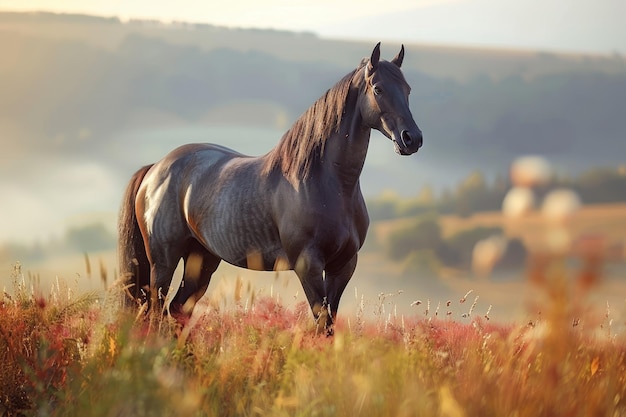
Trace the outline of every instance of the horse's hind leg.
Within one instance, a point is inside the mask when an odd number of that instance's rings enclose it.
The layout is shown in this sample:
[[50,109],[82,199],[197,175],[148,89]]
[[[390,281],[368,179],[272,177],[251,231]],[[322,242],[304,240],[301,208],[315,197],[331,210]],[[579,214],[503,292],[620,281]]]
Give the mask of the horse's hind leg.
[[[164,312],[165,301],[171,284],[172,278],[178,262],[180,258],[171,257],[163,259],[156,263],[152,264],[151,269],[150,300],[150,310],[156,313],[157,311]],[[156,305],[156,309],[152,307]]]
[[189,245],[188,250],[184,256],[184,269],[182,285],[175,296],[171,305],[171,311],[181,313],[185,315],[191,315],[194,307],[198,300],[203,296],[207,289],[212,275],[217,268],[221,259],[208,251],[194,238]]
[[184,254],[184,240],[180,239],[179,241],[171,240],[170,241],[158,240],[156,236],[152,235],[147,246],[147,256],[151,264],[150,275],[150,310],[154,313],[164,313],[165,302],[169,292],[174,272],[180,260]]

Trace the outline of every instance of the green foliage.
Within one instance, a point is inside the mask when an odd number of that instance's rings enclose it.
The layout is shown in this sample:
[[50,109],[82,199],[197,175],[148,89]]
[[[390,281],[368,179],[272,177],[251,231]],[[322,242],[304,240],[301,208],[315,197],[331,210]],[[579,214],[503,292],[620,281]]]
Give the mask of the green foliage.
[[525,245],[521,239],[517,238],[510,238],[508,241],[507,246],[502,258],[498,262],[497,267],[502,268],[520,268],[524,266],[528,256],[528,251]]
[[[465,216],[480,212],[501,210],[504,197],[511,186],[510,182],[498,176],[491,182],[487,181],[483,173],[479,171],[474,171],[460,181],[454,189],[434,193],[430,186],[426,186],[414,197],[404,198],[396,194],[387,192],[375,198],[367,199],[368,211],[372,220],[383,220],[420,215],[429,212]],[[577,192],[584,204],[596,204],[626,202],[626,167],[622,166],[614,168],[597,168],[588,170],[573,178],[555,176],[549,184],[537,188],[539,198],[554,188],[565,187],[570,188]]]
[[[405,262],[406,270],[427,270],[436,272],[443,266],[459,268],[468,268],[471,264],[473,251],[477,242],[495,235],[503,235],[503,230],[499,227],[477,227],[467,230],[463,230],[447,238],[443,238],[438,217],[434,212],[418,217],[407,227],[393,231],[389,236],[386,242],[386,253],[392,260]],[[524,246],[520,241],[512,241],[511,253],[505,256],[505,260],[501,265],[507,267],[516,267],[520,266],[526,253]]]
[[398,217],[398,213],[397,206],[398,204],[397,197],[390,197],[383,194],[383,195],[372,199],[368,199],[367,203],[367,207],[368,213],[371,219],[376,220],[386,220],[393,219]]
[[387,246],[388,255],[395,260],[400,260],[406,258],[406,256],[415,251],[427,250],[437,248],[442,242],[441,228],[435,214],[428,214],[417,218],[412,225],[400,230],[392,232],[388,239]]
[[584,202],[589,204],[598,203],[606,203],[623,202],[626,198],[626,166],[622,166],[617,169],[599,168],[587,171],[578,177],[573,185],[574,189],[578,192]]
[[97,223],[79,227],[70,228],[67,232],[65,239],[65,244],[69,247],[75,250],[81,250],[85,252],[91,252],[111,249],[115,247],[116,241],[115,237],[112,233],[108,231],[102,223]]
[[8,263],[17,260],[31,263],[40,261],[46,257],[56,256],[68,253],[76,253],[76,251],[82,251],[91,253],[99,251],[115,249],[116,243],[116,237],[101,223],[95,223],[82,226],[69,228],[62,239],[54,239],[44,243],[40,242],[29,245],[10,243],[0,245],[0,260]]
[[435,192],[432,187],[425,185],[414,198],[402,198],[394,192],[389,190],[374,198],[368,199],[367,204],[368,211],[370,218],[377,220],[385,220],[403,217],[418,216],[432,212],[436,209],[437,202]]
[[[446,239],[446,244],[449,249],[449,252],[453,254],[454,258],[442,259],[445,262],[456,266],[469,267],[471,264],[472,254],[476,243],[482,240],[495,235],[503,235],[503,230],[498,227],[484,227],[480,226],[471,229],[458,232]],[[451,263],[454,259],[458,263]]]
[[439,254],[431,249],[413,250],[404,260],[404,264],[405,266],[404,271],[409,273],[432,272],[436,273],[439,272],[443,264],[439,255]]

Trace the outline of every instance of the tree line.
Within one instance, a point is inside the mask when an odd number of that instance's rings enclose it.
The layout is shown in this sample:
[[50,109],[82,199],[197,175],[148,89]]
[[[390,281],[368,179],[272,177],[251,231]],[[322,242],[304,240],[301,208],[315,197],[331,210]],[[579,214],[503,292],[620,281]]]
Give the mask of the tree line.
[[[436,192],[431,186],[424,186],[416,196],[404,198],[390,192],[368,200],[368,211],[372,220],[383,220],[420,215],[424,213],[433,212],[444,215],[468,216],[474,213],[488,211],[497,211],[501,210],[504,197],[513,184],[503,176],[496,176],[491,182],[481,171],[475,171],[459,182],[454,189],[444,189],[440,192]],[[626,202],[626,165],[615,168],[594,168],[574,177],[564,176],[554,176],[550,182],[536,189],[536,194],[539,202],[551,190],[558,188],[567,188],[576,192],[584,204],[618,203]]]
[[[82,42],[78,39],[66,40],[50,37],[38,37],[9,32],[0,37],[0,44],[6,65],[0,66],[0,113],[14,124],[32,133],[27,139],[36,146],[56,135],[87,129],[102,147],[111,132],[123,130],[134,123],[133,114],[141,110],[155,111],[186,123],[200,123],[210,110],[227,104],[257,101],[278,106],[285,111],[287,119],[293,121],[312,103],[345,74],[357,66],[360,57],[350,66],[328,60],[304,61],[288,60],[258,49],[240,50],[225,47],[207,50],[191,44],[169,42],[157,37],[151,37],[131,30],[114,50]],[[623,111],[626,106],[626,68],[620,72],[605,72],[593,67],[581,72],[567,71],[525,78],[522,68],[518,74],[497,80],[482,72],[463,81],[431,75],[407,64],[403,70],[408,82],[412,85],[411,106],[419,124],[432,141],[428,142],[430,155],[444,156],[454,163],[456,155],[470,155],[474,163],[486,164],[531,152],[563,157],[585,155],[581,164],[615,163],[626,151]],[[258,122],[254,115],[241,112],[240,119],[244,125],[249,117]],[[95,143],[82,144],[84,151],[91,152]],[[78,147],[72,142],[66,151],[75,151]],[[272,125],[275,120],[267,120],[267,126]]]

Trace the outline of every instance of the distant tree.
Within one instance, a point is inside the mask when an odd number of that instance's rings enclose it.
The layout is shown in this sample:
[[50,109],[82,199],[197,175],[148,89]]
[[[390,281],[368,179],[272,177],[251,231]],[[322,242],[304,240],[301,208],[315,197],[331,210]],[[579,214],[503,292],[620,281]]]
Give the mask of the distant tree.
[[[457,263],[451,266],[468,267],[471,265],[472,255],[476,243],[493,235],[502,235],[503,233],[502,229],[498,227],[485,227],[482,226],[470,229],[461,231],[446,239],[445,244],[448,248],[449,254],[455,254]],[[448,264],[455,259],[453,258],[448,258],[443,260]]]
[[396,212],[399,217],[404,217],[420,215],[425,213],[434,211],[436,208],[436,196],[434,190],[430,185],[425,185],[415,197],[398,201]]
[[479,171],[474,171],[461,182],[457,188],[455,198],[456,214],[463,216],[467,216],[480,209],[483,203],[484,198],[487,193],[487,184],[483,173]]
[[397,217],[397,209],[399,197],[397,194],[389,192],[383,192],[380,196],[367,200],[367,208],[370,219],[375,221],[392,219]]
[[522,240],[518,238],[508,239],[507,247],[502,257],[496,265],[496,268],[509,269],[513,268],[518,269],[524,266],[527,258],[528,252]]
[[416,250],[411,252],[406,258],[404,262],[404,273],[420,273],[427,272],[436,273],[441,269],[442,264],[436,253],[432,250],[428,249]]
[[442,237],[441,228],[436,215],[431,213],[426,215],[421,216],[410,226],[406,228],[394,231],[389,237],[387,244],[387,251],[390,258],[397,260],[401,260],[414,251],[429,250],[434,250],[439,247],[442,241]]
[[31,246],[14,243],[8,243],[0,246],[0,262],[8,264],[12,264],[18,262],[38,262],[45,258],[45,249],[41,244],[37,243]]
[[626,173],[621,172],[620,169],[596,168],[583,173],[575,182],[574,187],[578,192],[583,202],[588,204],[597,203],[609,203],[626,201]]
[[82,252],[91,252],[110,249],[114,248],[116,243],[115,236],[108,231],[101,223],[69,229],[65,237],[65,241],[68,248]]

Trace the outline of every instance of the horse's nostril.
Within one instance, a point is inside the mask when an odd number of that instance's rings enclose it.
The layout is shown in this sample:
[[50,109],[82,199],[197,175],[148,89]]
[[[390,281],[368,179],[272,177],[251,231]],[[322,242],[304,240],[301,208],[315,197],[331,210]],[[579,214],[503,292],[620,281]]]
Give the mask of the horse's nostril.
[[406,146],[408,147],[409,146],[413,143],[413,139],[407,130],[403,130],[401,133],[401,138],[405,145]]

